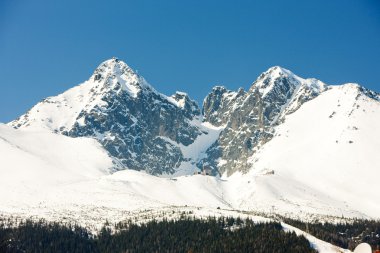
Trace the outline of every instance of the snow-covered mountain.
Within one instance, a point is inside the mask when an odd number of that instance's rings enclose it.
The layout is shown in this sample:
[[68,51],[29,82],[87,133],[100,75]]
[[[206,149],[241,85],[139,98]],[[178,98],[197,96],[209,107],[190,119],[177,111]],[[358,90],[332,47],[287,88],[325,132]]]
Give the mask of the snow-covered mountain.
[[[380,217],[379,192],[375,188],[380,172],[380,162],[377,156],[380,150],[380,95],[355,84],[329,86],[315,79],[304,79],[280,67],[274,67],[260,75],[248,90],[231,91],[221,86],[215,87],[205,99],[202,109],[182,91],[167,97],[158,92],[123,62],[114,58],[101,64],[88,81],[57,96],[45,99],[19,118],[0,128],[1,167],[0,171],[2,203],[0,207],[4,212],[58,215],[64,213],[65,217],[85,212],[90,217],[104,217],[105,212],[118,212],[120,218],[123,212],[151,208],[179,206],[240,210],[281,214],[309,218],[313,215],[340,217]],[[222,177],[193,176],[193,172],[205,167],[211,168],[213,174]]]
[[53,132],[73,137],[87,136],[98,140],[114,158],[116,170],[127,168],[137,170],[144,170],[152,174],[160,174],[164,173],[173,174],[183,161],[187,161],[178,145],[189,146],[198,136],[208,134],[207,129],[201,126],[200,117],[200,110],[197,104],[189,98],[187,94],[180,92],[168,97],[158,92],[123,62],[115,58],[102,62],[88,81],[57,96],[44,99],[25,114],[9,124],[16,128],[48,129]]
[[204,100],[203,110],[206,120],[217,126],[225,126],[218,139],[206,152],[207,155],[201,162],[209,165],[220,173],[226,173],[230,175],[237,171],[247,172],[252,167],[249,158],[267,142],[272,139],[275,131],[275,127],[284,121],[285,116],[297,110],[301,105],[317,96],[327,89],[326,84],[314,79],[303,79],[295,75],[289,71],[280,67],[276,66],[263,73],[259,77],[252,85],[250,89],[245,93],[242,88],[235,92],[229,91],[222,87],[215,87],[211,93]]

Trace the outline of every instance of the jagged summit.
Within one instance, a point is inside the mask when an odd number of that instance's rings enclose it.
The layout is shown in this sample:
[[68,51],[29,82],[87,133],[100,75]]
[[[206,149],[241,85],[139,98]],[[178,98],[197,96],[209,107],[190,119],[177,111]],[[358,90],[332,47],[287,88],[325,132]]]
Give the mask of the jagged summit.
[[[359,106],[354,102],[361,97],[380,101],[380,95],[357,84],[346,84],[338,86],[329,86],[321,81],[314,78],[302,78],[282,67],[275,66],[262,73],[252,85],[248,91],[232,91],[220,86],[214,87],[205,99],[203,105],[204,119],[216,126],[226,126],[221,133],[217,142],[207,150],[207,156],[200,163],[214,168],[220,173],[226,173],[230,175],[237,171],[248,171],[255,165],[250,158],[275,136],[277,127],[284,123],[289,115],[297,111],[305,104],[330,90],[344,90],[345,99],[353,101],[352,107]],[[343,98],[336,98],[337,102]]]
[[107,69],[113,70],[116,71],[124,68],[128,68],[129,69],[133,72],[133,70],[123,61],[116,57],[113,57],[104,61],[96,68],[95,72],[99,70],[101,71]]
[[295,80],[300,81],[304,80],[289,70],[279,66],[275,66],[271,67],[266,71],[261,74],[253,84],[259,84],[268,82],[270,80],[275,80],[279,78],[290,78]]
[[282,93],[286,93],[293,89],[299,89],[302,85],[304,89],[312,89],[314,92],[319,93],[326,89],[326,85],[322,82],[316,79],[311,78],[309,79],[305,79],[298,76],[289,70],[286,69],[279,66],[275,66],[270,68],[266,71],[262,73],[252,85],[249,91],[253,92],[256,90],[260,93],[263,98],[272,92]]
[[170,97],[168,97],[168,100],[180,108],[181,108],[188,113],[188,117],[193,117],[190,115],[197,116],[201,114],[201,111],[196,101],[195,101],[191,99],[190,98],[187,93],[178,91]]
[[273,138],[275,126],[279,125],[285,120],[285,116],[299,109],[304,103],[313,99],[327,89],[327,85],[315,79],[304,79],[299,77],[288,70],[279,66],[275,66],[270,68],[259,76],[246,93],[242,88],[237,91],[230,91],[223,87],[215,87],[205,99],[203,106],[204,119],[217,126],[225,126],[225,130],[221,134],[217,142],[207,152],[208,155],[200,164],[207,164],[221,173],[226,173],[229,175],[237,171],[247,171],[253,166],[248,162],[248,158],[254,154],[258,149]]
[[[130,97],[128,99],[138,100],[152,93],[161,100],[165,100],[171,104],[179,107],[183,110],[183,106],[175,100],[162,94],[157,91],[141,76],[137,73],[123,61],[115,57],[101,63],[95,70],[88,80],[76,86],[57,96],[49,97],[40,102],[25,114],[10,123],[14,127],[18,128],[28,126],[32,126],[47,128],[55,132],[60,132],[64,129],[71,128],[77,120],[82,121],[80,115],[90,111],[97,107],[101,107],[108,103],[112,103],[114,99]],[[198,107],[195,102],[188,98],[185,100],[193,106]],[[197,111],[197,108],[191,108],[192,110]]]
[[[278,76],[285,76],[283,75],[290,76],[297,76],[294,73],[287,69],[280,66],[274,66],[272,67],[271,67],[266,71],[261,74],[259,78],[263,75],[265,76],[270,75],[275,77]],[[297,77],[299,78],[298,75]]]
[[115,57],[113,57],[113,58],[103,61],[95,70],[92,76],[94,80],[100,82],[98,81],[104,80],[107,76],[112,75],[129,75],[138,78],[138,74],[134,72],[132,68],[127,65],[124,61],[122,61]]
[[198,105],[185,94],[178,92],[170,98],[158,92],[141,76],[136,73],[124,62],[116,58],[112,58],[101,63],[92,76],[85,82],[57,96],[46,98],[18,119],[9,124],[16,128],[43,128],[58,133],[74,137],[91,137],[97,139],[107,150],[114,159],[116,164],[123,164],[115,169],[126,169],[145,170],[151,174],[174,173],[184,159],[183,153],[176,145],[189,145],[200,135],[204,133],[199,127],[197,123],[200,113]]
[[225,86],[221,85],[217,85],[213,87],[212,90],[213,91],[226,91],[227,89]]
[[104,86],[113,88],[117,90],[122,89],[129,92],[130,96],[137,97],[138,92],[146,89],[153,92],[157,92],[143,77],[139,75],[130,67],[124,62],[115,57],[112,58],[101,63],[95,70],[89,81],[93,81],[95,83],[103,84]]

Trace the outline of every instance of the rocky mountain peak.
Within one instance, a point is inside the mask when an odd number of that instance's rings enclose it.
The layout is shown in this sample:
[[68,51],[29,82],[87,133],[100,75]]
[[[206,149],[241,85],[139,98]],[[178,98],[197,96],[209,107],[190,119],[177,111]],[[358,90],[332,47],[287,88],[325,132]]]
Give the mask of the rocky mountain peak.
[[153,87],[149,85],[143,77],[138,75],[137,73],[124,62],[114,57],[113,58],[105,61],[100,64],[95,70],[92,76],[90,77],[89,82],[93,82],[95,90],[102,90],[126,91],[129,95],[133,97],[137,97],[138,93],[145,90],[156,92]]
[[270,68],[266,71],[262,73],[252,85],[249,91],[253,93],[256,89],[260,93],[262,97],[264,97],[273,92],[287,92],[291,89],[294,89],[302,83],[303,79],[297,76],[288,70],[278,66],[275,66]]
[[132,75],[136,75],[132,68],[131,68],[123,61],[115,57],[112,58],[107,60],[103,62],[95,69],[94,74],[114,74],[119,75],[123,74],[128,73]]
[[201,113],[201,111],[197,103],[189,97],[187,93],[177,91],[177,92],[167,99],[173,103],[180,108],[182,108],[189,118],[191,118],[194,116],[199,116]]
[[291,71],[284,68],[280,66],[275,66],[271,67],[266,71],[261,74],[259,78],[262,78],[264,76],[278,77],[279,76],[294,76],[294,75]]
[[187,146],[194,142],[197,137],[205,132],[200,129],[196,121],[200,119],[200,110],[197,104],[184,93],[178,92],[170,97],[158,92],[124,62],[116,58],[112,58],[101,63],[92,76],[85,82],[57,96],[46,98],[18,119],[10,123],[14,128],[23,128],[27,127],[44,128],[54,132],[73,137],[90,137],[98,140],[114,159],[116,169],[127,169],[144,170],[152,174],[174,173],[185,159],[179,145]]
[[225,126],[219,137],[218,141],[206,152],[209,156],[201,162],[213,168],[223,175],[226,171],[229,175],[236,171],[248,171],[252,164],[248,163],[248,158],[252,156],[259,148],[267,142],[272,139],[276,126],[280,124],[285,120],[285,116],[295,111],[304,103],[312,99],[328,88],[325,84],[315,79],[303,79],[294,74],[290,71],[279,66],[275,66],[262,73],[255,81],[247,92],[241,89],[235,92],[227,90],[223,87],[215,87],[212,91],[206,98],[204,102],[204,118],[216,126]]

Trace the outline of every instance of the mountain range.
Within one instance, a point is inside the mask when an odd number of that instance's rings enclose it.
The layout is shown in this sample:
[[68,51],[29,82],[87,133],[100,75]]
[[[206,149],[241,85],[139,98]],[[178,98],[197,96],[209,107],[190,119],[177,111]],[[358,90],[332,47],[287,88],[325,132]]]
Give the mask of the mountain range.
[[[202,108],[184,92],[177,92],[170,96],[158,92],[141,76],[120,59],[112,58],[100,64],[88,80],[58,95],[44,99],[14,121],[0,125],[0,178],[1,212],[17,214],[91,220],[104,217],[105,213],[114,212],[115,217],[122,217],[124,212],[142,210],[149,208],[188,207],[274,213],[295,217],[352,217],[379,218],[380,204],[376,202],[380,197],[377,185],[380,172],[380,95],[357,84],[328,85],[314,78],[304,79],[281,67],[275,66],[262,73],[247,90],[232,91],[222,86],[215,86],[204,100]],[[201,171],[207,172],[210,176],[197,175]]]

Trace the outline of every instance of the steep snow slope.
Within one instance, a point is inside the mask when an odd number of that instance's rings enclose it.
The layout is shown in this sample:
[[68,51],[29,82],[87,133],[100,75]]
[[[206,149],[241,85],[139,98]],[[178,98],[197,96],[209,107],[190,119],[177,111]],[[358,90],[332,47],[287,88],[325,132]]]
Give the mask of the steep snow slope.
[[15,181],[44,182],[49,183],[49,180],[60,181],[65,182],[69,180],[82,180],[88,178],[96,178],[102,175],[109,174],[113,166],[112,160],[96,140],[88,138],[72,138],[43,131],[28,131],[16,130],[6,125],[0,124],[0,144],[1,164],[0,169],[2,176],[0,178],[1,184],[5,184],[11,179]]
[[[96,140],[84,138],[76,138],[76,139],[41,131],[29,131],[15,130],[5,125],[0,124],[0,196],[1,202],[0,207],[1,211],[10,210],[14,207],[18,210],[32,206],[36,206],[40,203],[44,201],[46,196],[50,195],[51,199],[58,203],[62,200],[53,194],[57,189],[85,181],[95,179],[103,175],[108,175],[113,167],[112,160]],[[71,198],[69,191],[66,195]]]
[[[380,209],[380,192],[378,188],[378,178],[380,174],[380,162],[378,158],[380,143],[380,102],[365,95],[362,88],[354,83],[340,86],[333,86],[316,98],[304,104],[299,110],[287,116],[285,122],[277,127],[275,137],[269,142],[255,155],[251,158],[253,165],[251,173],[263,171],[274,170],[274,175],[269,176],[267,181],[259,183],[258,188],[272,188],[272,195],[278,199],[277,191],[287,199],[293,202],[294,198],[289,193],[288,188],[293,186],[306,185],[311,191],[301,199],[313,199],[316,193],[324,194],[335,200],[344,201],[347,210],[355,209],[374,217],[379,217]],[[287,181],[290,186],[284,188],[278,187]],[[276,206],[280,200],[277,200],[272,204]],[[334,202],[330,205],[335,207]]]

